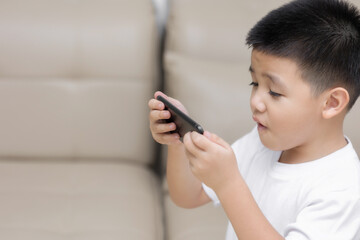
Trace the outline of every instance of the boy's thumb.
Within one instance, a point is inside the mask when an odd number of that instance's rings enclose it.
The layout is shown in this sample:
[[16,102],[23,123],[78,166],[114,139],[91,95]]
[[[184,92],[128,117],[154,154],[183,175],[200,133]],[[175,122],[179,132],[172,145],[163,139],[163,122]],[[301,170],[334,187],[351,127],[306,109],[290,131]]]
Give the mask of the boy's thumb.
[[203,135],[209,139],[210,141],[211,139],[211,133],[207,131],[204,131]]
[[227,141],[226,143],[223,139],[219,137],[215,134],[211,133],[207,131],[205,131],[203,135],[209,139],[211,141],[223,147],[227,148],[228,146]]

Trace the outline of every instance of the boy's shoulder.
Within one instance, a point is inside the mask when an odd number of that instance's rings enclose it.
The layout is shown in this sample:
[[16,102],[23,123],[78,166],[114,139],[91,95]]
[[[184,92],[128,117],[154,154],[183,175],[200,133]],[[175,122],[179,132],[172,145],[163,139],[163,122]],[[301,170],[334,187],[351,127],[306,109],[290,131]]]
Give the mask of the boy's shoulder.
[[360,195],[360,160],[349,139],[348,139],[348,144],[343,148],[319,160],[318,159],[319,164],[314,171],[313,175],[317,175],[316,180],[318,181],[313,181],[311,184],[318,189],[322,189],[323,192],[346,191],[350,191],[359,195]]

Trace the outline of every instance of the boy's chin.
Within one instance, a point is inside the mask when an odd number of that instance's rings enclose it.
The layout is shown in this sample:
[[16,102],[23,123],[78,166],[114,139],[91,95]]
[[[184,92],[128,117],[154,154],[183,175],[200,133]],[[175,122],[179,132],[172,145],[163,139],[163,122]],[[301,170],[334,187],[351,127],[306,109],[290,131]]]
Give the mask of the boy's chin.
[[284,149],[284,148],[281,144],[280,145],[278,141],[272,139],[268,139],[268,138],[264,136],[260,136],[260,139],[263,145],[267,148],[273,151],[283,151]]

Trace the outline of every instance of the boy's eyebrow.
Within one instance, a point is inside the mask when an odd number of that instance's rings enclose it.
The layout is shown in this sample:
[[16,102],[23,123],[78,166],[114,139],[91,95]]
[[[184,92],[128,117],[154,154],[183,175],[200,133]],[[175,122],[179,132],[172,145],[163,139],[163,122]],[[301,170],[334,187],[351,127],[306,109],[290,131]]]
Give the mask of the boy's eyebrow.
[[[270,73],[263,73],[262,76],[267,77],[272,82],[276,85],[277,85],[282,88],[284,89],[288,89],[287,88],[281,79],[277,76]],[[250,64],[249,70],[251,73],[255,73],[255,71]]]

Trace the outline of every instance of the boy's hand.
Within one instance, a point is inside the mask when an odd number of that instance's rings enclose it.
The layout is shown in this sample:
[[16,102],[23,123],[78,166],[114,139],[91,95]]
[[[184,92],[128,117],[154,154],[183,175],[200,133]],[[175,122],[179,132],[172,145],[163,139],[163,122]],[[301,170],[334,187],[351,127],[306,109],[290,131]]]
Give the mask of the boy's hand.
[[161,101],[157,100],[157,96],[161,95],[166,98],[171,102],[177,107],[184,112],[187,113],[186,109],[184,107],[178,100],[171,98],[159,91],[154,94],[154,98],[149,101],[148,104],[150,111],[149,117],[150,123],[150,129],[154,140],[161,144],[172,145],[177,144],[181,144],[180,137],[178,133],[169,133],[172,131],[176,130],[176,126],[174,122],[168,123],[167,124],[166,120],[170,119],[171,115],[169,111],[165,109],[165,105]]
[[230,145],[219,137],[206,131],[203,136],[195,132],[187,133],[184,137],[184,144],[187,156],[189,158],[191,169],[194,175],[201,181],[211,188],[216,192],[220,191],[223,188],[228,186],[232,183],[239,177],[241,177],[238,168],[236,158]]

